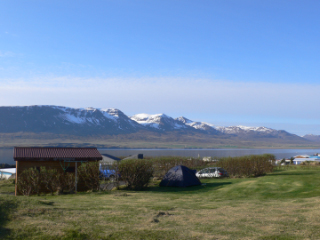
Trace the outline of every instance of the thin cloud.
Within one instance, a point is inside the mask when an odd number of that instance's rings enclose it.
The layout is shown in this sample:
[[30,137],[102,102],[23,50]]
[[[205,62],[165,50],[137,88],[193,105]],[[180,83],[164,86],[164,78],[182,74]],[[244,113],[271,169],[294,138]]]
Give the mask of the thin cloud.
[[8,51],[0,51],[0,57],[14,57],[16,54],[12,52]]

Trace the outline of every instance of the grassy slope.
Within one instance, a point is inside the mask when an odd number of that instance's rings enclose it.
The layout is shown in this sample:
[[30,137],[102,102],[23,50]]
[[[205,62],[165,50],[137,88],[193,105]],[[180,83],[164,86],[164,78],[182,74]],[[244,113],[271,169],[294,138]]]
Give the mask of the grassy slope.
[[[82,193],[74,195],[18,197],[0,194],[0,238],[9,239],[320,239],[320,178],[320,168],[316,167],[298,168],[279,170],[264,177],[244,179],[219,179],[203,180],[204,186],[181,189],[175,188],[159,188],[155,182],[147,191],[137,192],[121,190],[108,193]],[[6,192],[14,187],[10,182],[0,182],[0,192]]]
[[29,146],[31,145],[44,146],[48,145],[53,146],[93,146],[101,148],[183,148],[263,148],[319,148],[320,144],[315,142],[298,141],[270,138],[264,138],[251,140],[247,140],[230,137],[210,136],[201,134],[189,135],[184,135],[178,136],[174,134],[151,134],[141,133],[122,135],[88,136],[82,136],[61,135],[46,133],[26,133],[21,132],[17,133],[0,133],[0,147],[5,148],[10,148],[16,146]]

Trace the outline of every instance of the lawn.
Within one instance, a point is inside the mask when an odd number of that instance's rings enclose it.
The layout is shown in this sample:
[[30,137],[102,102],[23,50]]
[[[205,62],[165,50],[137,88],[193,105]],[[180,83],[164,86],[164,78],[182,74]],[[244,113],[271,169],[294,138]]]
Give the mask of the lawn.
[[0,239],[155,239],[320,239],[320,167],[292,167],[275,171],[271,174],[256,178],[230,179],[212,179],[202,180],[203,186],[180,189],[176,188],[158,188],[158,182],[151,183],[148,189],[140,192],[121,190],[108,192],[84,193],[56,196],[49,195],[26,197],[15,197],[6,193],[14,190],[14,185],[9,181],[0,181]]

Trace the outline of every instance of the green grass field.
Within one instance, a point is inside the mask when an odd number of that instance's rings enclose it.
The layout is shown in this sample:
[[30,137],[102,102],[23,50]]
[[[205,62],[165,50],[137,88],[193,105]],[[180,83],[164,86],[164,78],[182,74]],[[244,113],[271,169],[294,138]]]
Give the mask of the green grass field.
[[14,191],[14,186],[11,181],[0,181],[0,239],[153,239],[320,239],[320,167],[293,167],[277,170],[265,176],[256,178],[230,179],[211,179],[203,180],[204,186],[180,189],[176,188],[158,188],[158,182],[151,183],[148,189],[140,192],[119,190],[109,192],[81,193],[70,195],[50,196],[15,197],[7,193]]

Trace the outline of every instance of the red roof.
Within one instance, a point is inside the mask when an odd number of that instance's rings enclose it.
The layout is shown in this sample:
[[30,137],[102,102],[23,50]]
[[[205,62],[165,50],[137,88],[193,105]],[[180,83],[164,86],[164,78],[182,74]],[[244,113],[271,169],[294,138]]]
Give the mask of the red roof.
[[37,159],[50,160],[70,159],[89,160],[102,160],[102,156],[96,148],[74,148],[54,147],[14,147],[14,160],[28,160],[32,159],[37,160]]

